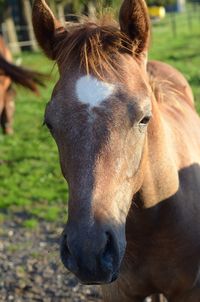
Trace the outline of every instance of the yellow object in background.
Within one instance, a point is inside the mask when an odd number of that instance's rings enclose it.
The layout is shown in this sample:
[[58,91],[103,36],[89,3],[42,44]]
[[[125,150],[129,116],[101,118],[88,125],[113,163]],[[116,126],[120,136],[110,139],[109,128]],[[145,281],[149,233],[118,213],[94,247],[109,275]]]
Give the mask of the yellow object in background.
[[165,8],[162,6],[152,6],[148,8],[149,13],[151,18],[155,18],[162,19],[165,17],[166,13]]

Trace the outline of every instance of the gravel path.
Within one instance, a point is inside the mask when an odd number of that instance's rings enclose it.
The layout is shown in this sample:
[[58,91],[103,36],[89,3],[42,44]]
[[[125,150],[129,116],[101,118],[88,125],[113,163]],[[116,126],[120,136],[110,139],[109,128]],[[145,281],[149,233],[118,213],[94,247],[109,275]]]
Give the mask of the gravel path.
[[6,219],[6,221],[0,224],[0,302],[9,302],[7,301],[22,302],[26,301],[29,302],[35,301],[42,302],[80,302],[84,301],[91,302],[97,302],[102,301],[99,289],[93,286],[82,286],[72,274],[65,270],[60,261],[59,256],[59,238],[62,231],[62,228],[54,223],[41,222],[39,226],[36,230],[32,231],[22,227],[23,218],[17,215],[13,218]]
[[[0,221],[0,302],[7,302],[11,301],[16,302],[84,302],[102,302],[101,292],[99,287],[81,285],[75,277],[68,271],[64,268],[60,260],[59,253],[59,239],[62,231],[62,227],[54,223],[40,222],[38,229],[30,230],[22,226],[27,214],[21,213],[16,213],[15,215],[9,216],[2,224]],[[147,298],[145,302],[151,302],[151,298]]]

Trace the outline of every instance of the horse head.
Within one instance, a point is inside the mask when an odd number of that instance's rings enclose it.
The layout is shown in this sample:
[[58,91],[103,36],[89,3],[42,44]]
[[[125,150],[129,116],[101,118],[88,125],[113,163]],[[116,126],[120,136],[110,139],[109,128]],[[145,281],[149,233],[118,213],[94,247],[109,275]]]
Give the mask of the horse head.
[[35,0],[33,8],[33,23],[36,37],[40,46],[48,57],[56,61],[59,69],[59,79],[54,89],[51,100],[47,105],[45,113],[45,121],[58,147],[62,172],[69,186],[68,221],[64,230],[61,245],[61,257],[64,265],[76,275],[83,283],[92,284],[110,283],[117,278],[126,247],[126,239],[125,230],[127,217],[134,195],[141,186],[144,175],[144,167],[147,150],[147,130],[151,115],[152,108],[151,99],[151,89],[148,82],[146,68],[150,26],[146,4],[144,0],[124,0],[119,15],[120,28],[104,20],[98,24],[90,22],[67,28],[63,27],[56,19],[44,0]]

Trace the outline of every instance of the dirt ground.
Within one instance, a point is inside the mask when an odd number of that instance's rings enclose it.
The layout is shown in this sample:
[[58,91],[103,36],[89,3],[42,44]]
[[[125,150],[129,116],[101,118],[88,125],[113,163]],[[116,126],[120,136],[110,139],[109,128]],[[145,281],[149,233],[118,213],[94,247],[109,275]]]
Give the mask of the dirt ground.
[[[60,260],[59,251],[59,241],[62,230],[62,226],[55,223],[40,222],[37,228],[31,229],[23,227],[23,223],[26,218],[26,213],[16,213],[10,216],[0,223],[0,302],[7,302],[11,301],[16,302],[93,302],[102,302],[102,297],[100,287],[96,286],[89,286],[81,285],[77,279],[70,272],[66,270]],[[145,302],[151,302],[151,298],[147,298]]]
[[99,289],[93,286],[82,286],[75,277],[64,268],[59,258],[59,238],[62,230],[61,226],[56,225],[52,223],[41,222],[37,229],[32,230],[22,227],[22,222],[23,218],[17,215],[7,220],[0,224],[0,302],[6,302],[10,301],[19,302],[30,302],[34,301],[43,302],[81,302],[85,301],[90,302],[97,302],[102,301]]

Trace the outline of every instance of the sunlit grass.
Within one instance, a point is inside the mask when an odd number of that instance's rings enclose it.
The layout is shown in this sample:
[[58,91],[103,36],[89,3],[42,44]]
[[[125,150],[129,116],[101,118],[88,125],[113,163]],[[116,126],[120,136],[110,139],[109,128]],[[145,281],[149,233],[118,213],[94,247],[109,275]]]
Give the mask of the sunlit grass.
[[150,54],[150,58],[163,61],[172,65],[181,71],[186,78],[189,82],[193,90],[194,95],[198,112],[200,113],[200,46],[200,4],[196,12],[192,11],[192,18],[189,24],[188,17],[187,13],[177,15],[176,22],[177,32],[175,36],[173,32],[171,20],[174,17],[167,16],[167,18],[153,26],[151,47]]
[[[34,217],[38,217],[40,219],[55,220],[59,217],[58,213],[63,211],[67,201],[67,186],[61,174],[58,158],[57,149],[47,129],[43,125],[43,116],[46,103],[49,101],[52,89],[57,77],[57,72],[55,67],[54,71],[51,75],[51,80],[46,83],[46,87],[40,89],[41,93],[40,98],[31,93],[21,88],[17,88],[15,121],[14,125],[15,133],[13,136],[0,136],[0,142],[1,146],[0,153],[0,208],[9,208],[15,206],[22,207],[31,212],[35,209],[36,213],[33,213]],[[54,64],[46,59],[42,54],[35,54],[25,53],[23,56],[23,65],[49,74],[52,71]],[[46,210],[40,210],[43,204]]]

